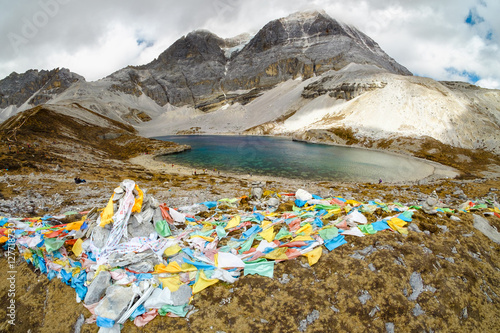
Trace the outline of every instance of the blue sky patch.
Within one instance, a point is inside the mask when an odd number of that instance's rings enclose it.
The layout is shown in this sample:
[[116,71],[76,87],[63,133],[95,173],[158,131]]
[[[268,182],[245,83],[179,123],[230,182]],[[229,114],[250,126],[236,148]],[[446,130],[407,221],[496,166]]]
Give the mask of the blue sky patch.
[[486,39],[491,41],[492,39],[493,41],[493,32],[492,30],[488,30],[488,31],[485,37]]
[[484,22],[484,18],[479,15],[476,8],[471,8],[469,11],[469,13],[465,20],[465,23],[470,25],[473,26],[480,23]]
[[461,77],[467,81],[468,82],[474,84],[481,79],[481,77],[475,73],[464,70],[461,71],[456,68],[452,67],[447,67],[449,68],[445,68],[446,72],[447,72],[453,75],[457,75]]
[[146,49],[148,47],[150,47],[154,45],[154,42],[153,41],[149,41],[145,39],[143,39],[141,38],[136,40],[138,46],[140,46],[144,44],[145,44]]

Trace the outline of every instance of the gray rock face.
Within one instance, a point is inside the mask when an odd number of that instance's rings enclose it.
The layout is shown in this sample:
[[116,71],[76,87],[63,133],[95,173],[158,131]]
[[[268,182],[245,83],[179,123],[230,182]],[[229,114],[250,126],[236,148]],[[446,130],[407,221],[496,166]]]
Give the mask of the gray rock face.
[[29,70],[23,74],[19,74],[14,72],[7,77],[0,81],[0,108],[5,108],[10,105],[20,106],[27,101],[34,106],[45,103],[54,96],[61,93],[74,83],[80,81],[86,81],[83,77],[64,68],[60,69],[58,68],[50,71],[42,70]]
[[295,13],[285,18],[272,21],[262,28],[255,36],[228,64],[228,72],[223,83],[227,90],[248,89],[259,87],[270,87],[282,81],[300,76],[306,78],[332,70],[339,70],[352,62],[373,64],[397,74],[412,75],[409,71],[384,53],[374,41],[354,27],[348,26],[333,19],[323,12]]
[[488,220],[478,215],[474,214],[473,213],[474,223],[474,228],[480,231],[491,240],[496,243],[500,245],[500,234],[497,229],[493,227],[489,224]]

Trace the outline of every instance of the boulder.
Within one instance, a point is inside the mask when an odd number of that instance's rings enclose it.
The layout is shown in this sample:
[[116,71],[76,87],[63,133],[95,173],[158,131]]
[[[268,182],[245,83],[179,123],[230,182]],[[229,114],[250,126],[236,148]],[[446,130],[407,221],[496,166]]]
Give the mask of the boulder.
[[84,301],[85,304],[90,305],[99,302],[108,287],[111,286],[111,275],[109,271],[101,271],[94,279],[88,288]]

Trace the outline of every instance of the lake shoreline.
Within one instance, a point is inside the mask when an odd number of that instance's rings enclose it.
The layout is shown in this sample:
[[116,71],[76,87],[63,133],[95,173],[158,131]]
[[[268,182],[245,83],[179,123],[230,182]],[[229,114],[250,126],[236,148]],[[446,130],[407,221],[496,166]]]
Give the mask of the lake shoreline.
[[[257,135],[225,134],[207,135],[195,134],[196,137],[207,136],[214,136],[227,137],[231,136],[243,138],[244,137],[254,137],[277,138],[292,142],[297,142],[311,144],[315,146],[325,146],[345,148],[357,148],[365,151],[381,153],[408,160],[414,160],[433,168],[432,171],[425,176],[417,179],[398,180],[390,181],[383,179],[384,183],[396,185],[419,184],[431,182],[443,179],[453,179],[460,175],[460,171],[454,168],[429,160],[411,155],[407,153],[400,153],[388,150],[355,146],[300,140],[287,136]],[[228,176],[255,180],[256,181],[262,181],[266,179],[271,179],[281,181],[311,181],[320,182],[325,181],[339,183],[360,183],[373,184],[378,183],[378,179],[370,181],[362,180],[358,181],[352,180],[328,178],[322,179],[313,179],[297,177],[285,177],[277,175],[269,175],[255,174],[248,172],[243,172],[224,170],[220,170],[220,173]],[[173,154],[158,154],[153,157],[155,163],[154,170],[162,170],[170,174],[193,175],[195,170],[198,173],[204,169],[196,168],[188,164],[176,162],[174,164],[175,168],[168,168],[172,164],[167,161],[161,161],[161,157]],[[172,134],[167,136],[155,137],[155,139],[171,141]],[[208,172],[213,175],[217,175],[212,167]],[[139,164],[144,166],[145,162],[140,160]],[[164,167],[158,166],[157,162],[164,164]],[[192,135],[177,135],[180,137],[186,137]]]

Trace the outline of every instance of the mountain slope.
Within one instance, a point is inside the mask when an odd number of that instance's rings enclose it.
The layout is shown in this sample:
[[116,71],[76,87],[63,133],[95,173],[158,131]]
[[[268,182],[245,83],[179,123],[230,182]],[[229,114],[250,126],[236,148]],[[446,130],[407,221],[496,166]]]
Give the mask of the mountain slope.
[[244,35],[223,39],[207,31],[199,30],[182,37],[149,64],[124,68],[96,82],[89,82],[65,69],[52,72],[31,71],[21,75],[13,74],[0,82],[2,97],[1,121],[38,103],[67,107],[78,105],[118,121],[133,125],[146,137],[169,134],[204,133],[230,133],[292,135],[297,139],[359,145],[371,147],[385,141],[411,137],[413,141],[423,142],[430,138],[448,146],[469,149],[481,149],[500,154],[500,91],[484,89],[463,83],[443,82],[412,76],[410,72],[391,58],[370,38],[355,28],[334,20],[323,12],[314,11],[294,14],[268,23],[254,36]]
[[[156,103],[158,107],[142,104],[130,107],[147,113],[171,106],[191,106],[204,111],[214,110],[228,103],[247,103],[267,89],[287,80],[300,77],[306,79],[333,69],[337,71],[350,63],[371,64],[393,73],[412,75],[409,71],[391,58],[370,38],[355,28],[336,21],[323,12],[314,11],[293,14],[285,18],[272,21],[262,28],[255,36],[241,35],[234,38],[223,39],[207,31],[199,30],[182,37],[150,63],[142,66],[124,68],[99,81],[87,83],[80,77],[63,83],[60,90],[49,91],[42,96],[35,92],[40,88],[24,90],[22,96],[10,94],[2,100],[1,108],[11,107],[10,114],[45,102],[69,104],[77,99],[94,100],[92,104],[112,118],[129,121],[125,116],[130,110],[120,102],[109,104],[110,100],[138,98],[145,96]],[[22,84],[13,85],[13,80],[4,80],[0,86],[0,91],[5,92],[22,90]],[[94,98],[96,91],[103,98]],[[61,96],[69,86],[67,93]],[[90,103],[86,107],[92,108]]]
[[189,108],[183,108],[165,113],[152,122],[143,124],[137,127],[143,135],[152,136],[166,134],[207,133],[244,133],[253,134],[292,135],[310,140],[316,140],[311,131],[342,128],[352,131],[359,139],[382,140],[404,137],[412,137],[416,140],[429,137],[451,146],[472,149],[483,149],[500,154],[500,90],[483,89],[466,83],[440,82],[425,78],[392,74],[373,66],[350,65],[339,71],[331,71],[307,80],[292,80],[282,83],[246,105],[234,104],[210,113],[199,113]]

